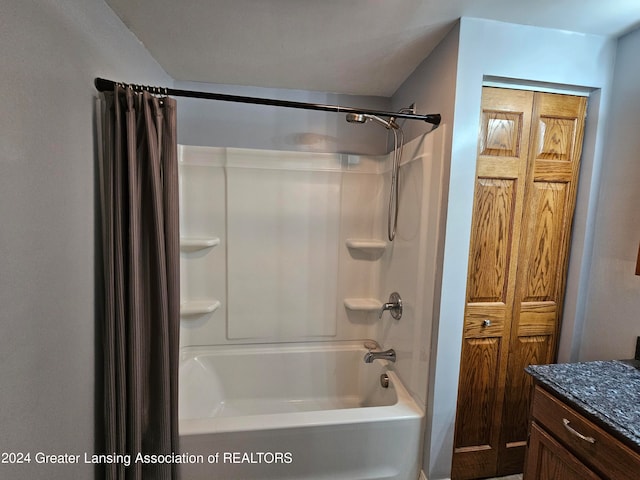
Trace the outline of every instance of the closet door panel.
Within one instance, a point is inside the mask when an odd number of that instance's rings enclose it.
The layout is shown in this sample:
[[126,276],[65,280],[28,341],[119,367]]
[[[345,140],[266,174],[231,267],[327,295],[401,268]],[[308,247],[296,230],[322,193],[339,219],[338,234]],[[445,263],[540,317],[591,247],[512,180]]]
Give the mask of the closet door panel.
[[527,206],[529,214],[528,227],[525,231],[525,249],[521,258],[527,271],[523,278],[522,303],[556,301],[558,294],[558,264],[562,259],[562,246],[565,233],[566,209],[568,205],[568,188],[566,183],[534,182]]
[[488,88],[483,91],[483,103],[480,121],[480,133],[467,282],[467,292],[455,438],[452,479],[464,479],[491,476],[495,473],[499,443],[507,357],[511,326],[522,211],[533,98],[533,92],[520,91],[505,96],[504,90]]
[[488,87],[483,89],[476,168],[476,178],[468,270],[461,364],[452,471],[452,479],[459,480],[505,475],[522,471],[530,400],[530,381],[523,371],[530,364],[548,363],[554,361],[565,287],[565,280],[580,158],[586,102],[586,98]]
[[526,374],[524,370],[528,365],[548,363],[551,353],[551,335],[536,335],[518,336],[517,345],[512,347],[509,353],[509,357],[505,390],[503,417],[501,424],[501,435],[497,474],[501,476],[521,472],[526,448],[527,441],[532,383],[532,377]]
[[468,303],[493,302],[506,302],[511,245],[513,240],[511,226],[513,221],[517,184],[513,179],[478,178],[475,189],[475,204],[477,208],[472,227],[474,237],[480,240],[471,244],[470,259],[472,263],[469,269],[468,280]]
[[526,419],[530,402],[530,383],[523,371],[528,365],[548,363],[555,361],[565,288],[566,272],[568,262],[571,230],[579,170],[584,118],[586,111],[586,98],[536,92],[534,99],[531,137],[518,264],[507,369],[507,387],[505,391],[503,425],[500,446],[498,474],[505,475],[521,471],[527,438]]

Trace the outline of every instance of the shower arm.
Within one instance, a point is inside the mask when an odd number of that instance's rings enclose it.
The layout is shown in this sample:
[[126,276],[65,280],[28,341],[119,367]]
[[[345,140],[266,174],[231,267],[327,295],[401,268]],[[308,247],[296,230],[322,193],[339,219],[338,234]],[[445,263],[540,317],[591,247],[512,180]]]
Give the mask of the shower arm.
[[124,88],[130,88],[135,91],[147,91],[152,94],[165,95],[242,103],[264,105],[311,110],[369,115],[388,118],[398,118],[422,121],[432,124],[435,129],[441,122],[441,114],[417,114],[413,113],[381,111],[334,105],[328,105],[255,97],[233,95],[177,89],[171,88],[119,83],[109,80],[97,77],[94,82],[97,90],[101,92],[112,91],[118,85]]

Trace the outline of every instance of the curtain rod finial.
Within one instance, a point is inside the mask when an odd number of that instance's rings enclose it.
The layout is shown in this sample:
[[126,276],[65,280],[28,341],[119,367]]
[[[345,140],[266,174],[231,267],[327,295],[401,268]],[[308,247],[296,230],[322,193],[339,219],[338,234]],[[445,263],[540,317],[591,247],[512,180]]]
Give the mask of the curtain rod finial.
[[99,92],[112,91],[114,87],[115,83],[115,82],[98,77],[96,77],[94,81],[94,84],[96,88]]

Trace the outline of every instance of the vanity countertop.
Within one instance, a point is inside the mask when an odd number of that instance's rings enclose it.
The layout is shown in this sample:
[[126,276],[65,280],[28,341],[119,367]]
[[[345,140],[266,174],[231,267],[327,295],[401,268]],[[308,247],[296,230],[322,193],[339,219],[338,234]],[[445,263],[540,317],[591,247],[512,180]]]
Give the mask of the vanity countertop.
[[545,365],[531,365],[525,370],[530,374],[543,386],[571,404],[599,421],[637,450],[640,450],[640,361],[593,361],[586,362]]

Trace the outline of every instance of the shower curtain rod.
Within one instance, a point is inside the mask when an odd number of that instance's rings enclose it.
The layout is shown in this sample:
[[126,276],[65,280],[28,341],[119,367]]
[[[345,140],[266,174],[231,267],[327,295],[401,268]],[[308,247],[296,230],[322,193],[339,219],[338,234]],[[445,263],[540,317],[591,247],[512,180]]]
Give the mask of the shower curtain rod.
[[441,120],[441,114],[427,114],[423,115],[410,113],[391,112],[340,106],[309,103],[265,98],[243,96],[175,89],[170,88],[121,83],[97,77],[95,81],[95,86],[98,91],[102,92],[114,90],[115,85],[120,85],[124,87],[130,87],[137,91],[145,90],[151,93],[193,98],[253,104],[265,105],[340,113],[349,113],[371,115],[390,118],[390,117],[424,121],[437,127]]

